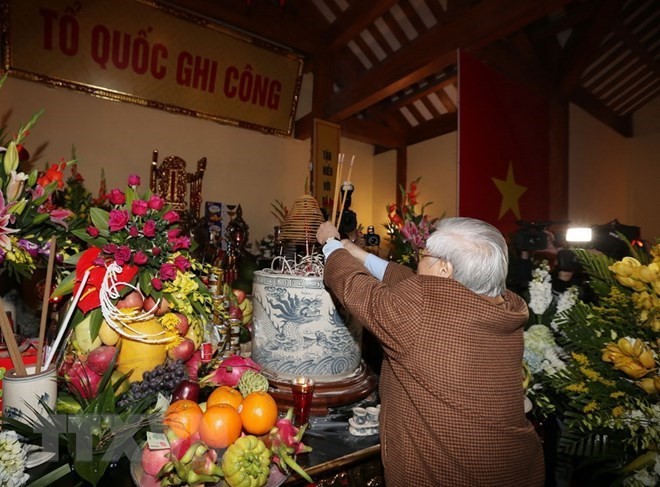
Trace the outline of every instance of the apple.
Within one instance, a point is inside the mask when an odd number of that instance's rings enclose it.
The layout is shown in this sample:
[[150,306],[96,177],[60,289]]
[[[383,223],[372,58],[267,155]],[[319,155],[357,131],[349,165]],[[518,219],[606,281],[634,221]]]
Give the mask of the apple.
[[161,316],[169,311],[169,304],[165,297],[161,297],[157,307],[156,300],[152,296],[148,296],[144,299],[143,308],[145,311],[152,312],[157,316]]
[[174,402],[178,400],[185,399],[191,400],[197,402],[199,398],[201,388],[197,382],[183,379],[179,384],[173,391],[171,401]]
[[123,298],[118,301],[116,305],[117,309],[134,308],[141,309],[144,303],[144,299],[141,294],[137,291],[132,291]]
[[238,304],[240,304],[244,301],[246,297],[246,294],[243,290],[239,289],[234,289],[232,290],[237,299]]
[[181,360],[184,362],[188,361],[193,355],[195,351],[195,345],[193,341],[185,337],[179,344],[168,350],[167,355],[173,360]]
[[231,303],[228,310],[229,318],[232,319],[237,319],[242,321],[243,312],[240,308],[232,303]]
[[188,331],[189,327],[189,322],[187,316],[181,313],[174,313],[179,319],[179,323],[175,326],[178,332],[181,336],[185,336]]

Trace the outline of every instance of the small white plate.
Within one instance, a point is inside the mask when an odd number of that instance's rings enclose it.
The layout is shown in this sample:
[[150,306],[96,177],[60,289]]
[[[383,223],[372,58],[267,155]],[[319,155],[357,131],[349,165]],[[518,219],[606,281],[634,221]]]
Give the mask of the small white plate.
[[50,460],[56,456],[56,452],[51,452],[43,451],[42,446],[28,444],[26,447],[27,453],[26,464],[26,468],[30,469],[40,465]]

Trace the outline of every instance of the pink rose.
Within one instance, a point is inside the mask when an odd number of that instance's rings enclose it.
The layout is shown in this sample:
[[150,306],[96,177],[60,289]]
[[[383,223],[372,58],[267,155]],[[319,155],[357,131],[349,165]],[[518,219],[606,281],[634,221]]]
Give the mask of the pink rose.
[[165,203],[164,199],[162,198],[158,195],[152,195],[149,200],[148,203],[148,207],[153,210],[158,211],[159,211],[164,207]]
[[121,230],[125,228],[129,220],[129,215],[127,211],[119,210],[111,210],[109,214],[109,228],[111,232],[115,232]]
[[137,252],[134,254],[133,259],[134,264],[138,265],[142,265],[146,264],[148,260],[148,256],[141,250]]
[[136,226],[131,226],[129,230],[129,235],[134,238],[139,236],[139,231]]
[[180,271],[184,272],[191,267],[191,265],[187,258],[181,255],[178,255],[174,260],[174,264]]
[[170,210],[164,214],[162,218],[170,224],[172,224],[178,221],[179,221],[179,216],[177,212]]
[[108,199],[112,205],[122,205],[124,204],[126,200],[125,195],[123,192],[118,189],[113,189],[108,196]]
[[190,238],[186,236],[181,236],[183,237],[174,238],[170,239],[169,242],[171,246],[171,249],[173,252],[182,249],[188,249],[190,245]]
[[128,178],[128,185],[133,187],[138,186],[139,186],[141,181],[139,176],[136,174],[130,174]]
[[131,249],[127,245],[123,245],[118,247],[114,255],[116,261],[118,265],[122,266],[130,261],[131,255]]
[[118,247],[117,245],[113,243],[108,243],[110,244],[107,244],[102,247],[102,251],[107,254],[115,254],[116,250],[117,252]]
[[92,237],[96,237],[99,235],[99,231],[96,227],[90,226],[86,228],[86,230],[88,234]]
[[144,225],[143,230],[143,232],[144,236],[150,238],[155,236],[156,230],[156,222],[153,220],[147,220]]
[[160,279],[156,278],[152,278],[151,281],[151,283],[154,289],[158,291],[160,291],[162,288],[162,282]]
[[134,200],[132,203],[131,210],[133,215],[138,216],[143,216],[147,213],[148,209],[147,202],[143,200]]
[[165,263],[161,266],[159,275],[160,279],[165,280],[174,280],[178,271],[174,265],[170,263]]
[[168,240],[172,240],[180,235],[181,231],[182,230],[178,228],[168,229],[167,232]]

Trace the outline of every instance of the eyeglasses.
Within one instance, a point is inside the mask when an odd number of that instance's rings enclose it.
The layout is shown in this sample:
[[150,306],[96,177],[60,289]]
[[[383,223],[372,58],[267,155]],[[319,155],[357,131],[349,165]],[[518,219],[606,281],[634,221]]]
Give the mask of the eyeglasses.
[[436,259],[440,259],[440,258],[431,254],[424,250],[420,250],[418,253],[419,257],[420,260],[425,257],[428,257]]

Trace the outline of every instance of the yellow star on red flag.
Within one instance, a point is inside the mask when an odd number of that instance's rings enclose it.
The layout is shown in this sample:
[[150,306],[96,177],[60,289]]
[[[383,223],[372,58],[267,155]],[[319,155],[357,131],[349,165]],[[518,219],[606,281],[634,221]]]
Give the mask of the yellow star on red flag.
[[511,210],[517,219],[520,219],[519,198],[526,192],[527,187],[516,184],[514,178],[513,164],[511,160],[509,163],[506,180],[491,178],[502,196],[502,201],[498,218],[500,220],[507,211]]

